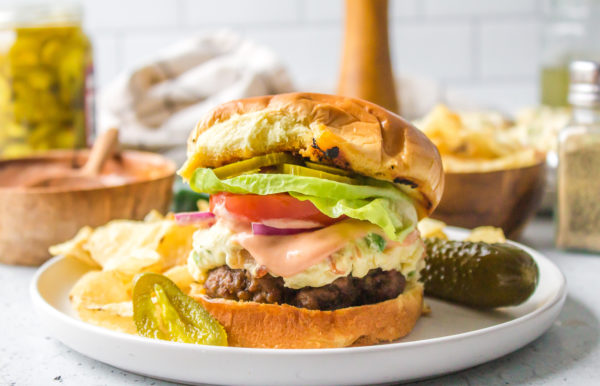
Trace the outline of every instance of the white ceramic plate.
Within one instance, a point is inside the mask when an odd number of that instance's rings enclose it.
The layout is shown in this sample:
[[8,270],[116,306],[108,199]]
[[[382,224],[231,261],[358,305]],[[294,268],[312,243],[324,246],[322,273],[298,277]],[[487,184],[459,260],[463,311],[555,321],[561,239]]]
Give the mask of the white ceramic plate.
[[[564,276],[552,262],[534,250],[519,245],[531,254],[539,265],[540,280],[536,291],[528,301],[519,306],[483,312],[428,298],[433,314],[421,318],[409,336],[397,342],[373,346],[336,349],[285,350],[275,349],[255,349],[203,346],[154,340],[112,331],[82,322],[72,312],[68,298],[69,289],[87,269],[85,265],[76,261],[59,257],[52,259],[41,267],[34,278],[31,287],[32,300],[42,322],[55,337],[71,348],[89,357],[125,370],[161,379],[190,383],[255,385],[277,384],[282,385],[330,385],[371,384],[421,379],[456,371],[477,365],[509,353],[529,343],[545,332],[559,314],[566,296],[566,286]],[[451,237],[459,239],[466,235],[465,231],[453,229],[448,232]]]

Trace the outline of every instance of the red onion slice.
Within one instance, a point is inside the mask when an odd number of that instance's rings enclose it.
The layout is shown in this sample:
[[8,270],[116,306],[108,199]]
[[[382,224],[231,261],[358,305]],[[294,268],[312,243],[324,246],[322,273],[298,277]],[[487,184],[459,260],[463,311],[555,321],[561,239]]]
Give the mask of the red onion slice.
[[174,215],[176,223],[179,225],[189,225],[214,221],[215,215],[210,212],[181,212]]
[[265,224],[253,222],[252,225],[252,230],[253,234],[258,235],[291,235],[311,231],[315,230],[320,228],[277,228],[265,225]]

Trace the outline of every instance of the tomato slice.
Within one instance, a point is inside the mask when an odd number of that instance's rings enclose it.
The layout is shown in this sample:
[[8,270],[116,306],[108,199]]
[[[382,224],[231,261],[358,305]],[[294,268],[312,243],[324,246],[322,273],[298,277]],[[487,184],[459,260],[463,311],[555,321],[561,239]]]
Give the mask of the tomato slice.
[[329,217],[321,212],[308,200],[304,201],[299,200],[285,193],[266,195],[219,193],[210,196],[210,211],[214,212],[215,207],[222,205],[229,213],[249,222],[262,222],[266,220],[281,219],[288,219],[309,221],[318,223],[327,226],[340,220],[338,219]]

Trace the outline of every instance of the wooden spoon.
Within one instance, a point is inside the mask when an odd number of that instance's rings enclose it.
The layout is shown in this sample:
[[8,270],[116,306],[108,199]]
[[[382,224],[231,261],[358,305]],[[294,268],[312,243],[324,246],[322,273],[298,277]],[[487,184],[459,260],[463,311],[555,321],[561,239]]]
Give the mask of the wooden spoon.
[[84,166],[78,169],[72,169],[60,174],[46,177],[39,179],[28,185],[30,187],[75,187],[79,188],[86,187],[98,187],[103,185],[99,177],[101,171],[104,165],[114,152],[118,141],[118,129],[111,128],[100,135],[96,140],[91,150],[87,161]]

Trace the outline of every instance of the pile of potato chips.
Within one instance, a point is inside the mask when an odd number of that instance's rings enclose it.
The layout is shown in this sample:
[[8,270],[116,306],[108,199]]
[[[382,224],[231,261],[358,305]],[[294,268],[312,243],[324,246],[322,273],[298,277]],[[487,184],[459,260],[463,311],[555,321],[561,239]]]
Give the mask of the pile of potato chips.
[[[465,241],[480,242],[484,242],[490,244],[507,242],[503,231],[503,229],[491,226],[480,226],[471,230],[468,236],[464,239]],[[417,226],[422,238],[436,238],[446,240],[449,238],[444,231],[447,225],[441,221],[429,218],[423,218]]]
[[511,133],[521,142],[528,144],[542,152],[555,152],[558,142],[558,137],[559,131],[567,125],[571,119],[572,113],[570,107],[552,107],[543,106],[530,107],[521,109],[516,113],[514,125],[510,129]]
[[193,280],[187,268],[187,259],[192,247],[192,235],[199,227],[195,225],[177,225],[172,216],[164,217],[153,211],[143,221],[115,220],[95,229],[83,227],[73,239],[50,248],[51,255],[61,255],[81,261],[90,266],[90,271],[80,278],[71,291],[70,296],[71,303],[81,319],[90,323],[119,331],[135,334],[136,330],[133,320],[132,289],[135,275],[142,272],[154,272],[163,274],[172,280],[185,293],[189,292]]
[[533,165],[543,161],[544,154],[520,141],[510,122],[497,113],[485,112],[457,113],[450,110],[445,105],[438,105],[423,119],[415,123],[439,149],[443,162],[445,171],[455,173],[484,172],[524,167]]

